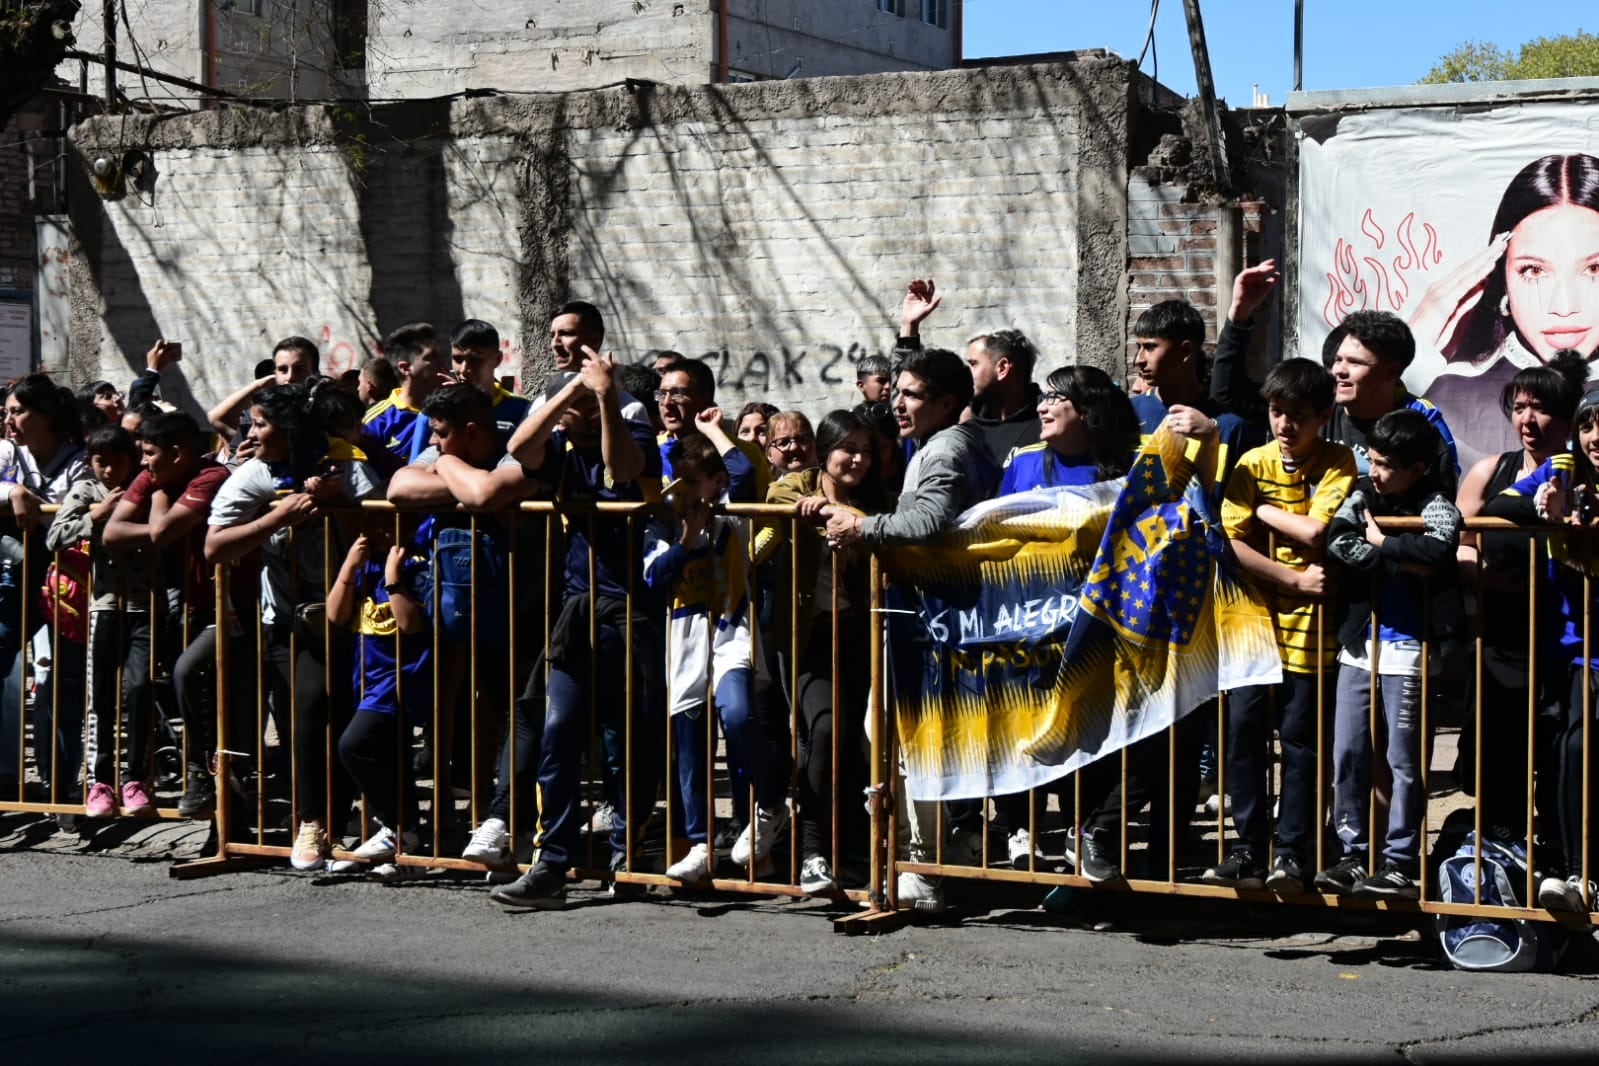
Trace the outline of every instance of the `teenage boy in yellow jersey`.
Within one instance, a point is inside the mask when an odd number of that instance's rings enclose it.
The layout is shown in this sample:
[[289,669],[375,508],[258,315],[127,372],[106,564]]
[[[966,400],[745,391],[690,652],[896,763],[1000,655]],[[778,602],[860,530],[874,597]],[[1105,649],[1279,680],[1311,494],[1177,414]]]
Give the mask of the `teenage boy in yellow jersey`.
[[[1222,504],[1222,523],[1241,570],[1273,604],[1284,680],[1276,685],[1251,686],[1235,691],[1227,703],[1226,777],[1238,842],[1227,860],[1206,871],[1201,880],[1211,884],[1294,893],[1304,890],[1303,864],[1314,860],[1318,698],[1330,709],[1337,648],[1334,620],[1328,619],[1318,634],[1317,615],[1323,608],[1329,585],[1322,565],[1327,526],[1353,486],[1357,468],[1350,448],[1319,436],[1332,414],[1335,385],[1328,371],[1311,360],[1290,359],[1272,369],[1262,386],[1273,441],[1241,455],[1229,479]],[[1283,762],[1273,865],[1268,875],[1265,864],[1270,826],[1268,775],[1274,704]]]

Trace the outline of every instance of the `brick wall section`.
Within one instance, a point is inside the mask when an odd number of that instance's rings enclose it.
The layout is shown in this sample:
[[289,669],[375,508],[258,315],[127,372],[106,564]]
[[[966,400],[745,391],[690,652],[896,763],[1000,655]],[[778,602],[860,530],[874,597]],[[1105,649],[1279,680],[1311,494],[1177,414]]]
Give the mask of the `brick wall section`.
[[1199,309],[1207,324],[1207,342],[1213,344],[1219,324],[1217,302],[1217,234],[1221,212],[1228,208],[1203,203],[1187,202],[1189,191],[1182,183],[1163,181],[1146,169],[1137,169],[1130,174],[1128,192],[1128,359],[1132,359],[1131,327],[1141,313],[1155,303],[1173,299],[1187,300]]
[[34,284],[35,260],[35,241],[33,219],[28,194],[29,157],[26,146],[21,143],[23,117],[12,118],[0,132],[0,178],[0,288],[30,292]]

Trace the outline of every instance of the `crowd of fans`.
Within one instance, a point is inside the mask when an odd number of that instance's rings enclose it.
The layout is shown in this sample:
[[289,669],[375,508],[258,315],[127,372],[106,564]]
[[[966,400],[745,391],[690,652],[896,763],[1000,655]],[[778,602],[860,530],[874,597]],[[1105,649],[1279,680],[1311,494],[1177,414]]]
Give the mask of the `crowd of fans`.
[[[182,350],[159,341],[126,396],[105,381],[72,393],[35,373],[7,389],[0,469],[8,530],[0,540],[0,737],[21,737],[24,667],[31,658],[34,764],[50,795],[95,819],[152,812],[153,674],[170,674],[189,754],[178,813],[206,817],[216,805],[215,753],[263,775],[258,705],[292,753],[296,869],[382,872],[423,847],[417,779],[459,780],[491,797],[460,856],[502,873],[491,896],[504,906],[559,908],[585,836],[605,834],[613,871],[625,868],[664,788],[682,848],[664,872],[688,887],[711,881],[723,854],[759,873],[784,833],[798,832],[801,888],[822,896],[857,878],[867,849],[865,723],[870,643],[868,553],[938,539],[964,510],[995,495],[1115,481],[1160,424],[1190,441],[1238,575],[1271,605],[1284,681],[1229,693],[1225,716],[1212,705],[1080,775],[1081,825],[1070,828],[1065,858],[1091,883],[1120,880],[1124,814],[1151,808],[1149,868],[1165,869],[1166,820],[1210,802],[1231,809],[1232,850],[1200,879],[1233,887],[1415,899],[1422,855],[1422,693],[1440,690],[1479,635],[1484,665],[1466,740],[1514,770],[1528,763],[1527,684],[1537,672],[1534,807],[1543,835],[1541,905],[1587,910],[1584,709],[1587,540],[1568,529],[1530,574],[1525,533],[1465,534],[1462,516],[1499,515],[1529,524],[1590,523],[1599,473],[1599,390],[1584,393],[1586,364],[1570,353],[1514,374],[1500,400],[1522,446],[1461,472],[1441,413],[1400,385],[1416,345],[1395,315],[1355,311],[1330,334],[1320,360],[1284,358],[1257,385],[1243,373],[1254,313],[1278,280],[1270,261],[1240,274],[1212,359],[1199,311],[1180,300],[1155,305],[1136,320],[1128,388],[1088,364],[1042,369],[1035,345],[1013,328],[970,337],[962,352],[922,345],[921,329],[942,301],[930,279],[908,285],[893,356],[859,360],[856,406],[812,415],[756,402],[724,415],[709,364],[666,352],[649,365],[619,365],[606,350],[602,313],[583,301],[559,306],[548,323],[555,377],[529,398],[500,384],[497,330],[473,319],[446,335],[421,322],[397,329],[359,372],[321,377],[314,343],[291,336],[201,423],[159,399],[160,379]],[[911,861],[972,861],[983,852],[987,803],[913,803],[901,820]],[[1522,774],[1484,774],[1477,800],[1494,832],[1514,839],[1532,822]],[[1037,861],[1043,795],[992,797],[1013,866]],[[506,510],[524,500],[656,504],[671,506],[546,520]],[[723,736],[735,817],[717,833],[706,764]],[[1318,872],[1318,766],[1329,765],[1337,862]],[[902,874],[900,902],[934,913],[945,906],[938,878]],[[0,796],[22,796],[22,750],[0,742]],[[788,504],[797,522],[729,518],[724,503]],[[332,848],[359,796],[368,819],[349,859]],[[536,861],[517,878],[514,826],[537,826]],[[218,645],[228,647],[226,736],[218,737]],[[603,814],[584,817],[584,765],[605,788]],[[1540,643],[1530,651],[1524,615],[1529,580],[1537,584]],[[1385,532],[1379,518],[1419,516],[1413,531]],[[384,496],[398,515],[347,506]],[[1332,708],[1330,737],[1318,736],[1318,705]],[[1387,811],[1371,833],[1373,794]],[[1226,797],[1214,796],[1224,752]]]

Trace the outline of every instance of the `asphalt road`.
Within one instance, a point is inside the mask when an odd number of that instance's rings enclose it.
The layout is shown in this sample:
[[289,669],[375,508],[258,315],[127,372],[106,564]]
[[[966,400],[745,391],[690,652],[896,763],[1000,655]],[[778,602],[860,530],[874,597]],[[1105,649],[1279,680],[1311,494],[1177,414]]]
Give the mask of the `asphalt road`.
[[612,902],[591,887],[576,889],[564,913],[502,913],[480,885],[436,878],[394,885],[301,876],[283,867],[182,882],[169,878],[170,857],[198,846],[191,831],[167,827],[97,842],[0,820],[0,1025],[6,1063],[71,1061],[172,1064],[301,1061],[452,1062],[456,1061],[949,1063],[1348,1060],[1431,1062],[1528,1057],[1590,1063],[1599,1042],[1599,970],[1586,955],[1573,974],[1476,976],[1443,969],[1430,942],[1377,929],[1293,933],[1270,915],[1233,906],[1180,915],[1147,903],[1100,932],[1031,907],[1032,893],[1001,902],[959,891],[951,920],[876,937],[836,936],[825,904],[651,895],[646,901]]

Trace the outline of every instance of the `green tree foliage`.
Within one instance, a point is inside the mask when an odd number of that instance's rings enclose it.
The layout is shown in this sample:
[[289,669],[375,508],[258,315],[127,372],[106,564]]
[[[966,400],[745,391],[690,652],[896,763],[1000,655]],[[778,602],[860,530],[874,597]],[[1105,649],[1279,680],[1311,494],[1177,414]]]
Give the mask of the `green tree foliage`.
[[1466,41],[1442,57],[1420,82],[1426,84],[1578,77],[1599,77],[1599,35],[1587,33],[1580,29],[1575,34],[1537,38],[1525,44],[1514,54],[1491,43]]

